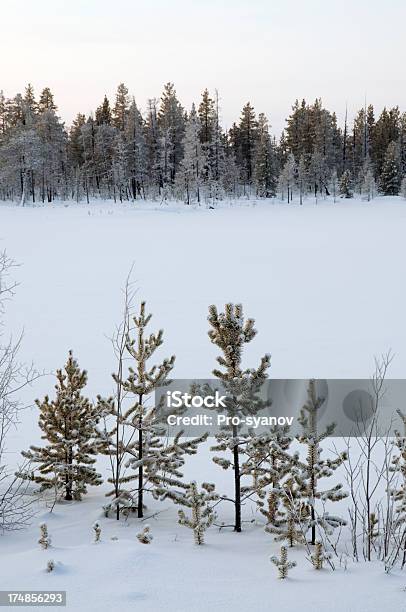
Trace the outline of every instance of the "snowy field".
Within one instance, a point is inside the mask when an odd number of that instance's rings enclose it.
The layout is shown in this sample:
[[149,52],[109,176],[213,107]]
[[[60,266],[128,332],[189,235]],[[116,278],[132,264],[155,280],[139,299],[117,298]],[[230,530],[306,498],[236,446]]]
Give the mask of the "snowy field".
[[[212,302],[221,308],[227,301],[242,302],[246,315],[255,317],[258,334],[245,353],[247,367],[255,364],[264,352],[272,353],[271,377],[279,378],[361,378],[372,374],[374,356],[391,349],[395,355],[389,377],[404,378],[406,370],[406,294],[404,276],[406,249],[406,202],[400,198],[378,198],[372,202],[350,201],[307,203],[303,206],[249,201],[213,210],[147,203],[122,206],[111,203],[26,207],[0,206],[0,247],[21,265],[14,273],[20,285],[6,315],[7,331],[25,330],[21,358],[48,372],[64,365],[69,348],[89,374],[88,396],[111,394],[114,359],[109,339],[121,317],[123,284],[132,264],[138,299],[145,299],[153,317],[153,328],[165,328],[162,356],[177,355],[174,378],[209,377],[217,352],[207,339],[207,308]],[[305,550],[295,549],[290,557],[299,561],[288,581],[279,581],[268,557],[280,548],[263,530],[263,523],[251,507],[244,509],[247,522],[241,535],[211,527],[205,547],[195,547],[190,532],[176,524],[176,510],[170,502],[153,502],[148,513],[161,512],[149,521],[155,539],[150,546],[141,546],[134,535],[140,530],[136,520],[120,523],[101,517],[105,489],[98,488],[79,503],[58,504],[51,516],[43,506],[27,531],[0,537],[0,584],[2,589],[67,589],[69,610],[132,610],[177,612],[215,610],[265,611],[278,610],[369,612],[382,609],[406,611],[405,573],[385,574],[381,564],[344,563],[334,571],[315,572],[305,558]],[[8,440],[9,464],[17,465],[20,450],[40,441],[36,408],[26,409],[20,427]],[[213,464],[206,446],[187,466],[187,477],[215,481],[222,493],[230,484],[232,477]],[[24,392],[25,403],[52,391],[53,378],[49,375]],[[38,524],[45,518],[54,541],[50,554],[38,548]],[[102,543],[92,544],[92,524],[98,518],[102,524]],[[47,575],[44,568],[49,557],[57,562],[56,572]],[[227,522],[229,508],[224,507],[221,515]]]

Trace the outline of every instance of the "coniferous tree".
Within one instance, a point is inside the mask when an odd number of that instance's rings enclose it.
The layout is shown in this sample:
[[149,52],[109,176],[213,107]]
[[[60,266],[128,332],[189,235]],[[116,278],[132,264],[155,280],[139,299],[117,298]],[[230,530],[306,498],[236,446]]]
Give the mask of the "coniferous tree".
[[278,568],[279,578],[282,579],[287,579],[289,570],[296,566],[296,562],[289,562],[288,559],[287,550],[285,546],[282,546],[280,550],[280,557],[272,556],[269,560]]
[[202,483],[202,488],[199,492],[196,482],[192,481],[188,486],[184,493],[172,497],[176,504],[179,504],[191,509],[191,515],[189,518],[182,509],[178,511],[179,520],[179,524],[188,527],[193,530],[195,544],[200,545],[204,544],[204,533],[213,523],[216,518],[216,514],[213,509],[212,502],[216,501],[220,498],[215,492],[215,486],[210,483]]
[[318,430],[319,411],[326,398],[318,396],[315,381],[310,379],[308,386],[307,400],[301,411],[298,420],[302,428],[302,432],[297,438],[299,442],[306,445],[307,449],[306,461],[301,464],[301,471],[295,471],[295,480],[300,485],[301,495],[310,508],[310,518],[309,525],[311,529],[311,543],[315,545],[316,537],[316,526],[318,525],[327,531],[346,523],[342,518],[331,515],[323,509],[318,516],[316,509],[316,501],[319,500],[336,502],[344,498],[348,495],[342,488],[342,484],[338,484],[331,488],[321,491],[319,487],[319,479],[332,476],[335,470],[348,458],[344,451],[334,459],[321,459],[322,450],[321,443],[324,439],[333,434],[336,424],[330,424],[321,434]]
[[[270,366],[270,356],[266,355],[261,359],[260,364],[256,369],[242,369],[242,356],[244,344],[251,342],[257,333],[254,327],[254,320],[249,318],[245,321],[242,306],[229,303],[225,307],[225,313],[219,313],[214,305],[210,306],[208,320],[211,327],[208,333],[210,339],[221,351],[221,355],[217,357],[217,361],[222,369],[213,369],[213,375],[220,380],[227,395],[225,410],[219,407],[219,411],[225,411],[228,417],[236,417],[240,419],[244,416],[254,414],[267,405],[259,396],[259,392],[267,377],[267,371]],[[241,475],[240,456],[245,452],[244,448],[250,440],[250,434],[240,434],[241,425],[235,424],[225,425],[222,432],[216,436],[217,444],[211,448],[215,451],[230,452],[232,456],[232,460],[216,456],[212,460],[224,469],[232,468],[234,476],[234,500],[235,516],[234,529],[237,533],[241,531]]]
[[129,96],[127,87],[122,82],[117,89],[114,107],[113,108],[112,115],[113,125],[118,129],[123,132],[125,128],[127,116],[129,105]]
[[386,195],[398,195],[400,187],[401,181],[398,147],[395,142],[391,142],[388,146],[386,151],[381,173],[380,176],[380,190]]
[[[130,406],[120,417],[120,421],[129,432],[125,438],[117,439],[117,407],[112,398],[106,399],[99,398],[100,410],[105,417],[111,416],[115,418],[113,429],[109,432],[106,427],[100,434],[102,442],[101,453],[116,455],[117,445],[122,446],[127,459],[127,467],[135,471],[128,475],[118,476],[119,491],[116,487],[108,495],[115,495],[113,503],[106,507],[106,512],[119,505],[130,510],[136,510],[139,518],[143,518],[145,493],[151,493],[155,499],[168,497],[174,491],[187,487],[182,481],[182,474],[180,470],[184,463],[184,456],[196,454],[198,445],[207,438],[207,434],[181,442],[182,430],[170,442],[165,439],[166,429],[163,423],[162,406],[149,403],[150,395],[168,382],[167,378],[174,366],[175,356],[165,359],[157,366],[149,366],[150,359],[163,342],[163,331],[146,335],[146,329],[151,319],[151,314],[146,315],[145,302],[141,302],[139,316],[133,317],[137,337],[132,338],[129,329],[126,339],[126,350],[134,365],[129,367],[129,377],[120,379],[116,373],[113,377],[131,399]],[[134,482],[136,486],[129,489],[124,487]],[[114,484],[113,479],[108,480]]]
[[42,438],[49,443],[43,447],[31,446],[29,451],[23,451],[22,455],[34,464],[39,464],[38,473],[25,472],[20,474],[22,478],[31,480],[41,485],[41,490],[55,489],[59,492],[63,491],[65,500],[80,499],[87,491],[87,485],[100,485],[103,481],[94,467],[97,450],[97,438],[96,427],[99,420],[99,412],[82,393],[87,381],[87,371],[81,371],[71,352],[63,369],[57,371],[56,397],[51,401],[47,395],[43,401],[35,400],[40,411],[39,426],[43,433]]

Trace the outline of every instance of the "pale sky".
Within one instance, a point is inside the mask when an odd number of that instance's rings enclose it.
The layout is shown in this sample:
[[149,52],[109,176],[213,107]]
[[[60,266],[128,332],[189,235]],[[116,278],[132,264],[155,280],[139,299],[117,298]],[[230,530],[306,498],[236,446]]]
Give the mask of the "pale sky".
[[219,89],[223,124],[227,127],[238,118],[243,104],[250,99],[257,112],[266,112],[274,132],[278,135],[295,99],[321,97],[325,105],[342,119],[347,101],[350,115],[364,104],[365,97],[380,111],[384,105],[398,105],[406,111],[405,50],[406,2],[398,0],[203,0],[1,0],[1,25],[0,46],[1,58],[0,87],[7,97],[23,91],[27,82],[32,82],[37,93],[45,86],[50,86],[54,93],[61,117],[69,124],[78,111],[88,113],[99,105],[105,93],[113,100],[117,84],[124,81],[141,109],[145,111],[147,98],[159,97],[164,82],[173,81],[181,101],[188,109],[193,101],[198,102],[204,88]]

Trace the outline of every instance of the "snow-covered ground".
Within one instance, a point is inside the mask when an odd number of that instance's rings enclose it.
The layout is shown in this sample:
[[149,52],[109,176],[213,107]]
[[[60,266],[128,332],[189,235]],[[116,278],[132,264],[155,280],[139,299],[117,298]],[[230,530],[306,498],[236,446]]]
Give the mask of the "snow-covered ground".
[[[373,369],[373,357],[391,348],[395,354],[389,376],[403,378],[406,370],[406,293],[403,280],[406,251],[406,202],[400,198],[378,198],[372,202],[347,201],[294,204],[247,201],[211,209],[149,203],[122,205],[96,202],[89,206],[75,204],[31,207],[0,206],[0,244],[21,266],[14,272],[20,286],[7,311],[7,330],[25,330],[21,357],[47,372],[63,365],[69,348],[89,374],[88,395],[111,393],[114,358],[109,339],[122,312],[122,287],[131,265],[139,296],[153,313],[153,324],[166,330],[161,356],[176,354],[175,378],[209,377],[217,352],[207,339],[207,306],[213,302],[220,307],[227,301],[243,302],[245,313],[255,318],[258,335],[246,350],[246,365],[255,365],[263,353],[272,352],[271,375],[276,378],[368,377]],[[190,532],[176,524],[176,510],[171,503],[152,502],[151,513],[160,512],[150,522],[155,541],[149,546],[140,545],[135,535],[140,530],[136,520],[120,523],[101,517],[104,490],[93,490],[82,503],[59,504],[51,515],[42,507],[29,530],[0,538],[0,584],[2,589],[67,589],[68,609],[168,611],[239,610],[247,611],[324,609],[363,612],[385,609],[406,610],[406,576],[396,571],[387,577],[380,564],[337,564],[337,571],[315,572],[299,548],[291,554],[299,562],[288,581],[278,581],[268,557],[279,549],[251,508],[244,508],[247,523],[242,535],[210,528],[206,547],[194,547]],[[19,428],[8,440],[9,464],[17,464],[20,450],[40,441],[36,408],[26,409]],[[232,477],[213,464],[206,446],[187,466],[187,477],[215,481],[222,493]],[[26,403],[53,390],[53,377],[44,377],[23,393]],[[38,524],[45,516],[53,539],[53,548],[45,553],[38,548]],[[99,518],[102,524],[102,543],[92,544],[92,523]],[[51,557],[58,564],[55,573],[47,574],[44,568]],[[230,519],[230,509],[224,506],[221,518]]]

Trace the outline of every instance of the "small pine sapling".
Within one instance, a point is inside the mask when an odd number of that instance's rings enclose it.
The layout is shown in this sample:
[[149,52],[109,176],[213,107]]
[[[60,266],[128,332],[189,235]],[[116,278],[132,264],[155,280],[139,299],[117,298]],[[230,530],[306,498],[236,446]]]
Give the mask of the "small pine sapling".
[[347,454],[343,452],[334,459],[321,459],[321,442],[327,437],[333,434],[335,427],[334,423],[327,426],[321,434],[318,430],[318,423],[319,411],[326,398],[317,396],[316,383],[313,379],[309,381],[306,402],[301,410],[298,420],[302,428],[302,433],[297,436],[298,441],[307,446],[307,455],[305,463],[299,463],[300,468],[295,475],[295,479],[300,485],[302,496],[310,508],[311,516],[310,524],[311,530],[311,544],[315,545],[317,524],[330,534],[332,529],[346,524],[345,520],[340,517],[334,516],[326,512],[316,517],[316,500],[335,502],[347,497],[348,493],[342,490],[342,484],[338,484],[329,489],[321,491],[318,484],[320,479],[332,476],[334,472],[347,458]]
[[54,560],[50,559],[52,560],[48,560],[46,570],[48,573],[52,572],[55,568],[55,564]]
[[329,560],[330,556],[325,550],[321,541],[316,541],[314,551],[310,558],[312,564],[315,570],[319,570],[323,569],[324,562]]
[[172,497],[176,503],[183,505],[191,509],[191,517],[187,517],[183,510],[178,510],[179,524],[188,527],[193,530],[195,543],[198,545],[204,544],[204,533],[213,523],[216,517],[216,514],[213,509],[211,502],[218,500],[219,496],[215,492],[215,485],[210,483],[202,483],[202,489],[199,493],[196,482],[192,481],[189,485],[187,491],[176,497]]
[[269,523],[265,528],[265,531],[275,535],[275,541],[281,541],[286,540],[291,548],[297,543],[303,544],[305,539],[305,534],[308,528],[310,515],[309,506],[303,502],[300,488],[293,478],[289,478],[278,490],[274,489],[277,500],[281,500],[283,510],[278,511],[274,517],[273,523]]
[[47,549],[51,546],[51,537],[49,536],[48,529],[46,523],[41,523],[39,527],[40,527],[40,537],[38,541],[42,549],[46,550]]
[[101,527],[99,523],[97,522],[96,521],[93,525],[94,537],[94,542],[96,543],[100,542],[101,538]]
[[141,544],[149,544],[152,542],[153,538],[152,534],[150,532],[150,526],[146,524],[142,531],[137,534],[137,538]]
[[[216,358],[220,368],[213,369],[213,374],[220,382],[227,395],[226,407],[214,408],[219,412],[225,412],[229,419],[236,418],[244,422],[244,416],[256,414],[271,403],[261,399],[259,393],[263,384],[267,380],[270,363],[270,355],[266,354],[261,359],[256,369],[242,369],[242,360],[244,345],[252,341],[257,332],[254,327],[255,321],[251,318],[244,319],[242,304],[227,303],[223,314],[218,312],[215,305],[210,305],[208,320],[210,327],[208,334],[211,342],[219,348],[222,353]],[[232,459],[214,456],[213,461],[225,470],[232,468],[234,479],[234,499],[230,500],[234,503],[234,531],[241,532],[242,519],[241,514],[242,497],[241,477],[250,473],[241,469],[241,455],[245,453],[245,448],[251,438],[251,434],[241,434],[241,425],[234,424],[222,426],[222,432],[216,436],[217,444],[210,450],[230,453]]]
[[279,579],[283,579],[287,578],[289,570],[296,566],[296,562],[292,561],[288,561],[287,549],[285,546],[281,546],[280,551],[280,558],[274,556],[270,557],[270,561],[278,568],[279,575]]
[[38,473],[24,472],[17,473],[22,479],[32,480],[41,486],[41,491],[51,489],[63,492],[65,500],[80,500],[87,490],[87,485],[100,485],[102,481],[101,475],[97,473],[94,467],[96,460],[94,456],[98,453],[96,441],[97,437],[96,426],[99,420],[98,409],[81,393],[87,382],[87,372],[80,369],[70,350],[64,369],[57,370],[56,398],[51,401],[47,395],[43,401],[35,400],[40,411],[39,426],[43,433],[42,438],[48,442],[44,447],[32,446],[21,454],[32,463],[39,464]]

